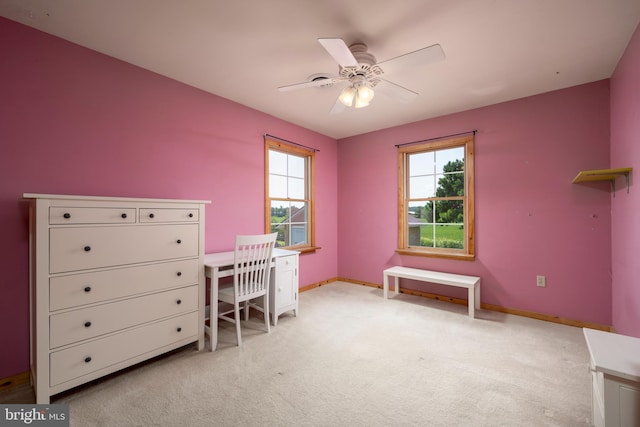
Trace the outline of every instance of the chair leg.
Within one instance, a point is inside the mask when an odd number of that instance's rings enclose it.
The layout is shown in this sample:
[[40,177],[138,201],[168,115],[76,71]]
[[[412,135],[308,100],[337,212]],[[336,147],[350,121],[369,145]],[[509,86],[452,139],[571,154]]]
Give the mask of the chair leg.
[[249,310],[250,306],[249,301],[245,301],[244,309],[244,313],[245,321],[248,321],[249,319]]
[[237,303],[234,306],[234,312],[236,329],[237,341],[237,345],[240,346],[241,344],[241,329],[240,331],[241,325],[241,321],[240,314],[239,303],[235,302]]
[[269,305],[268,292],[264,295],[263,300],[264,309],[263,311],[265,324],[267,331],[267,333],[270,333],[270,328],[269,309]]

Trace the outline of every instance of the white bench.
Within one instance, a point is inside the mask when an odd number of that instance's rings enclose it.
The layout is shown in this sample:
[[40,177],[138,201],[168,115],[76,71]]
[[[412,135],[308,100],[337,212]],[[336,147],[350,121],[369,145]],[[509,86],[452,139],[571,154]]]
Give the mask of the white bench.
[[480,309],[480,277],[460,275],[419,269],[396,266],[383,271],[383,295],[386,300],[388,298],[389,282],[389,276],[394,276],[395,294],[399,294],[399,278],[403,278],[439,284],[467,288],[468,290],[468,310],[470,318],[474,318],[474,309]]

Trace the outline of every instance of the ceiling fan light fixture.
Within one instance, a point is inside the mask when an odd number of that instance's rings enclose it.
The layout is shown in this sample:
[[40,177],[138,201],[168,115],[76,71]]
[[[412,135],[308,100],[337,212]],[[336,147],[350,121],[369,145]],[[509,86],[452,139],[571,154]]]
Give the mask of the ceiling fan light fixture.
[[360,108],[367,107],[369,104],[370,103],[359,98],[356,98],[354,106],[356,108]]
[[366,102],[367,105],[373,98],[375,93],[374,92],[372,88],[365,84],[362,84],[357,88],[356,93],[356,100],[358,100],[362,102]]
[[364,83],[357,83],[347,86],[341,93],[339,97],[340,101],[346,106],[349,107],[353,106],[356,108],[362,108],[368,106],[370,101],[373,99],[375,93],[371,87]]
[[346,87],[341,93],[339,97],[340,100],[345,106],[350,107],[353,105],[354,98],[356,97],[356,90],[353,86],[349,85],[351,86]]

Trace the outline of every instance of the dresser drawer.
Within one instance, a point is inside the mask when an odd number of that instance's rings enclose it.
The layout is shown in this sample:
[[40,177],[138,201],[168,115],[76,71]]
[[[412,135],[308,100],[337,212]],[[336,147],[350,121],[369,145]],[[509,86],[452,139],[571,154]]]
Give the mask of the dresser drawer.
[[199,259],[190,259],[179,261],[170,261],[165,263],[115,269],[111,270],[61,276],[50,278],[50,311],[54,311],[94,303],[181,286],[197,284],[199,279]]
[[135,223],[136,219],[136,208],[100,208],[78,207],[51,207],[49,211],[49,223],[53,225],[64,224],[116,224],[120,223],[124,224],[131,223]]
[[50,347],[53,349],[58,347],[123,329],[169,316],[197,310],[198,306],[198,286],[188,287],[124,300],[80,309],[68,312],[52,315],[50,319]]
[[198,312],[191,313],[125,331],[120,334],[110,336],[56,352],[50,353],[50,386],[52,387],[93,372],[122,362],[151,351],[188,338],[196,338],[198,334]]
[[118,226],[92,227],[78,228],[70,227],[50,228],[50,273],[57,273],[94,268],[131,264],[142,262],[180,258],[194,257],[198,256],[199,243],[199,224],[184,224],[178,225]]
[[197,222],[198,220],[199,213],[198,209],[190,209],[178,208],[174,209],[168,208],[162,208],[154,209],[144,208],[139,210],[139,219],[141,223],[177,222]]

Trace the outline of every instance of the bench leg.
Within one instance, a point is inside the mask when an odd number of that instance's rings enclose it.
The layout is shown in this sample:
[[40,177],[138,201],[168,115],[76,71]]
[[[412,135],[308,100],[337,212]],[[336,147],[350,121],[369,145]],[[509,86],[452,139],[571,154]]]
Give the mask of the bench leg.
[[468,305],[469,317],[474,318],[475,313],[474,312],[476,306],[475,295],[475,286],[468,288]]
[[481,285],[479,280],[478,282],[475,286],[475,307],[476,309],[480,309],[481,307],[481,296],[480,298],[481,290]]
[[[383,273],[383,297],[388,300],[389,284],[389,278],[387,273]],[[399,278],[398,276],[394,276],[394,292],[397,296],[399,293]]]
[[388,293],[389,283],[388,275],[385,273],[383,273],[383,295],[384,299],[387,299],[388,297]]

